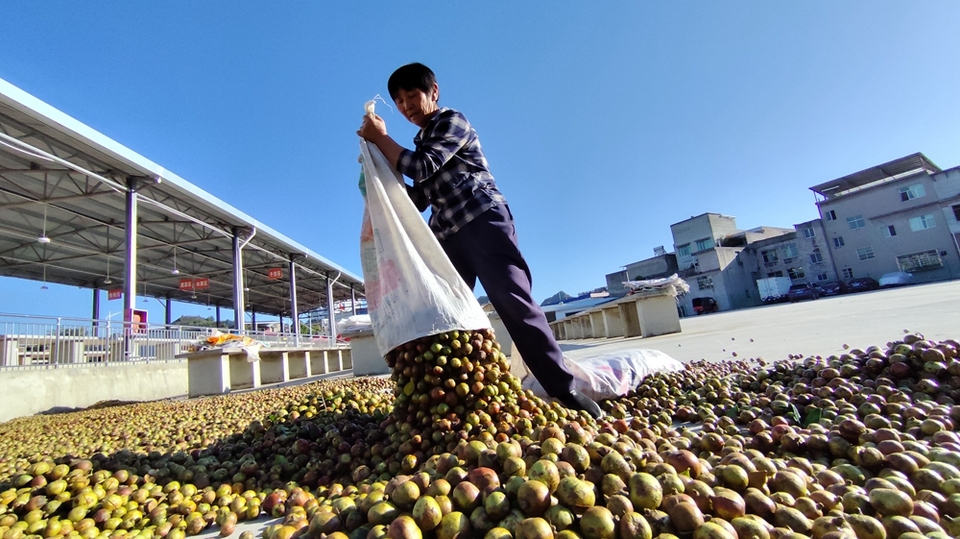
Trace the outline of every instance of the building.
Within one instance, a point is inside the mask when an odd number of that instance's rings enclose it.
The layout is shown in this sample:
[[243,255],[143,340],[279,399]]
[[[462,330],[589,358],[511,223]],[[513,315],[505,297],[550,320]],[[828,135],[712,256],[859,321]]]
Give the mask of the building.
[[715,248],[719,243],[719,239],[740,232],[736,227],[736,221],[735,217],[714,213],[705,213],[671,225],[671,233],[673,237],[677,263],[680,270],[696,269],[698,262],[698,256]]
[[754,280],[773,277],[789,277],[793,283],[812,283],[825,282],[837,279],[829,247],[825,239],[820,220],[814,220],[795,225],[793,230],[780,235],[763,239],[749,244],[748,252],[755,256],[757,269],[754,273]]
[[623,295],[622,281],[629,279],[653,278],[657,269],[666,268],[671,256],[679,275],[689,283],[690,292],[678,300],[682,312],[691,315],[693,298],[709,296],[716,300],[721,310],[749,307],[762,304],[756,280],[772,277],[789,277],[793,283],[816,283],[865,277],[879,278],[885,274],[899,271],[913,273],[914,283],[960,278],[960,167],[942,170],[920,152],[811,187],[817,197],[817,206],[821,217],[785,228],[763,226],[746,230],[738,230],[735,217],[714,213],[705,213],[671,225],[675,251],[628,265],[624,270],[605,276],[612,296]]
[[960,249],[958,245],[960,203],[960,169],[941,170],[921,153],[917,153],[811,187],[818,196],[817,204],[836,272],[844,280],[862,277],[878,278],[887,273],[902,271],[912,273],[916,282],[928,282],[960,277]]
[[940,202],[943,215],[953,240],[954,247],[960,252],[960,166],[933,174],[933,181],[936,194]]
[[606,289],[611,297],[622,297],[628,294],[628,289],[622,284],[626,281],[632,281],[665,278],[678,272],[678,266],[675,253],[666,253],[662,246],[654,249],[655,256],[650,258],[628,264],[620,271],[606,275]]
[[804,265],[801,268],[806,277],[801,277],[801,282],[819,283],[839,280],[839,276],[836,271],[830,246],[820,219],[816,219],[795,225],[798,246],[800,259]]

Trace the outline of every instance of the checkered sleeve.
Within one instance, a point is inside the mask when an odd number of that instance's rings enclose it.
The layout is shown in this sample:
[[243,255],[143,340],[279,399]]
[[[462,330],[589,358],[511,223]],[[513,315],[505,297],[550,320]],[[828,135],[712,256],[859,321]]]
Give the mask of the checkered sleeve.
[[407,185],[406,188],[408,195],[418,210],[422,213],[429,207],[430,203],[429,198],[422,185],[412,185],[414,186]]
[[397,170],[417,182],[421,182],[431,177],[447,163],[468,141],[470,133],[470,126],[465,117],[461,114],[451,109],[447,109],[440,112],[440,116],[427,132],[422,132],[419,147],[415,150],[404,150],[398,159]]

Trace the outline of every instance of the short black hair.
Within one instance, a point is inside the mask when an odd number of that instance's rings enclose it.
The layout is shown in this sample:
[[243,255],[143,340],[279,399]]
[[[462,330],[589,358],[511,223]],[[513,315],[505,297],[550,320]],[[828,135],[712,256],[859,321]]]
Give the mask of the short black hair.
[[398,92],[402,90],[408,91],[418,89],[426,93],[430,91],[436,82],[436,78],[434,72],[428,67],[420,63],[410,63],[399,68],[388,78],[388,89],[391,99],[395,100]]

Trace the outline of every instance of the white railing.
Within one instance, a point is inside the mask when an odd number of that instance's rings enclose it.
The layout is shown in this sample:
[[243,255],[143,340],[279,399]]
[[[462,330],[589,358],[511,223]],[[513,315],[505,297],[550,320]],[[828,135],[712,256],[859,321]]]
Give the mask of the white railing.
[[[16,369],[43,369],[94,366],[107,364],[161,361],[175,361],[177,355],[192,351],[201,340],[211,335],[214,330],[210,328],[148,324],[133,324],[121,321],[84,319],[0,313],[0,371]],[[331,345],[327,337],[268,332],[244,331],[243,335],[261,342],[267,347],[332,348],[349,347],[339,339]],[[219,329],[223,333],[238,333],[234,330]]]

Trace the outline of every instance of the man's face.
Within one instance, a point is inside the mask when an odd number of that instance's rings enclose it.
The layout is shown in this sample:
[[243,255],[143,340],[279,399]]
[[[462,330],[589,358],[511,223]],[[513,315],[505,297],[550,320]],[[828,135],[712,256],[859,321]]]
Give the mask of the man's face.
[[439,95],[439,86],[435,83],[428,93],[418,89],[406,90],[402,89],[398,90],[394,100],[399,110],[408,121],[420,127],[425,126],[430,117],[439,109],[437,103]]

